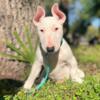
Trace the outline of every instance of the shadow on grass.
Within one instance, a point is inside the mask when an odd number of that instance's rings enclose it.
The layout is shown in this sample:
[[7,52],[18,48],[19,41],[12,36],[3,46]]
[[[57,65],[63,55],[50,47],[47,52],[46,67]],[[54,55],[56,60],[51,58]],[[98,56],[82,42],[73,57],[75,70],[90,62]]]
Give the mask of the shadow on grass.
[[13,80],[11,79],[4,79],[0,80],[0,100],[3,100],[2,96],[12,94],[12,95],[16,94],[21,87],[22,87],[23,83],[22,81]]

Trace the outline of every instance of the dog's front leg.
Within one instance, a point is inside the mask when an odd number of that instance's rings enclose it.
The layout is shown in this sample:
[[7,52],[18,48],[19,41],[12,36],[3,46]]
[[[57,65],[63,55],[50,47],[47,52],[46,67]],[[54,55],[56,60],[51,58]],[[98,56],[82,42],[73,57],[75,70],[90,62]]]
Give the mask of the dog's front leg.
[[31,73],[30,74],[24,85],[24,89],[30,89],[34,83],[35,80],[38,76],[42,68],[41,63],[39,61],[35,61],[32,67]]

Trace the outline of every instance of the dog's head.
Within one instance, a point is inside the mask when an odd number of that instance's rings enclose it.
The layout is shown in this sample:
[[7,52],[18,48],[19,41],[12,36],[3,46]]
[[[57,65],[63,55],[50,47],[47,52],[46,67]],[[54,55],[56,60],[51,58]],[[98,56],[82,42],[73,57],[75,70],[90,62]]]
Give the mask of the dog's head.
[[45,17],[45,12],[44,8],[43,8],[40,6],[38,6],[37,11],[33,19],[34,24],[37,26],[38,32],[38,33],[40,40],[42,48],[46,53],[50,53],[57,52],[59,50],[61,43],[63,35],[63,23],[64,23],[66,18],[64,14],[59,8],[57,3],[53,5],[51,9],[52,15],[53,16],[49,16]]

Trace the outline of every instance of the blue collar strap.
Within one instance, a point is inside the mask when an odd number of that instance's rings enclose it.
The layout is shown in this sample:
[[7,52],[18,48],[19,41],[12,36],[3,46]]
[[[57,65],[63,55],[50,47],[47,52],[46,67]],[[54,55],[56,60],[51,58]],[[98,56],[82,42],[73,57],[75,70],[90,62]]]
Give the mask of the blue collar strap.
[[26,96],[27,100],[28,100],[28,97],[35,94],[37,90],[41,89],[47,81],[48,79],[49,74],[50,70],[50,66],[48,64],[45,68],[45,72],[46,74],[44,78],[42,80],[35,88],[34,90],[34,88],[26,92]]
[[39,85],[36,86],[36,90],[37,90],[41,89],[48,79],[49,74],[50,70],[50,66],[48,65],[46,65],[45,70],[46,74],[44,78],[42,80]]

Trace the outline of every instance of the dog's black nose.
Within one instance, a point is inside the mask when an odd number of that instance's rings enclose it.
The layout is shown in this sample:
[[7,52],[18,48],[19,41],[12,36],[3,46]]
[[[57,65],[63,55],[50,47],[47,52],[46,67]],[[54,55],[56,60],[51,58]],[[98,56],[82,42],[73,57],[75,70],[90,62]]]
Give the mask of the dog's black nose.
[[53,52],[54,52],[54,46],[52,47],[47,47],[47,52],[50,52],[48,53]]

